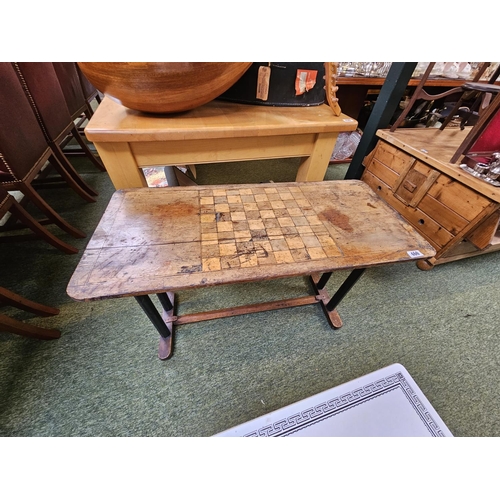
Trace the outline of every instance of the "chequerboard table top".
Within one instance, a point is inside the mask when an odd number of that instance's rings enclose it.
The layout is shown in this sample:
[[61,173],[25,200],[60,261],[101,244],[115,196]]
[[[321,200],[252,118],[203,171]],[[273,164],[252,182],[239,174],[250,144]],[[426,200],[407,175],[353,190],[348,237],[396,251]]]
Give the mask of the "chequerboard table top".
[[140,295],[204,286],[303,275],[334,270],[359,268],[430,257],[435,254],[434,248],[363,182],[345,180],[299,183],[280,183],[128,189],[115,192],[66,290],[76,301]]

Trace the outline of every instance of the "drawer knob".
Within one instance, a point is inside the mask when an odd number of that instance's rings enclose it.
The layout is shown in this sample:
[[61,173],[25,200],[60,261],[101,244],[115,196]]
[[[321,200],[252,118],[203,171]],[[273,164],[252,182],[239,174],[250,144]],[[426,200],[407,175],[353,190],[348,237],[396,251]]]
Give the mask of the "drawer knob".
[[407,190],[412,193],[414,192],[417,186],[415,184],[408,180],[407,180],[403,183],[403,187]]

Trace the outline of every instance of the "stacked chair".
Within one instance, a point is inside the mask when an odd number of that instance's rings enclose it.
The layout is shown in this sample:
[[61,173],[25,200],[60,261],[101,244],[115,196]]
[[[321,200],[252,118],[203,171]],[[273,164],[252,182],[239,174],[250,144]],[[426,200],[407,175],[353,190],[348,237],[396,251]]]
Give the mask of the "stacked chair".
[[85,76],[80,69],[76,63],[72,63],[76,68],[79,78],[84,97],[85,98],[90,115],[94,113],[91,104],[95,99],[98,104],[102,103],[101,102],[101,96],[99,92]]
[[[34,233],[45,240],[52,245],[64,249],[65,243],[60,240],[49,232],[34,219],[16,200],[16,199],[0,186],[0,218],[2,218],[8,213],[19,220]],[[12,318],[4,314],[0,314],[0,330],[20,335],[38,339],[49,340],[59,338],[61,334],[59,330],[45,328],[27,324],[18,320]],[[59,310],[27,299],[5,288],[0,286],[0,304],[13,307],[44,317],[57,315]]]
[[[70,116],[75,123],[76,130],[83,136],[83,129],[82,124],[93,116],[93,111],[91,103],[95,99],[99,104],[100,100],[99,92],[82,73],[75,62],[58,62],[56,63],[51,63],[53,67],[63,93]],[[73,156],[88,156],[88,150],[76,136],[72,135],[66,138],[62,145],[65,150],[66,154]],[[82,149],[65,148],[72,137],[76,138]],[[98,157],[94,156],[91,160],[98,169],[103,171],[106,169]]]
[[17,63],[11,63],[17,74],[27,99],[31,106],[34,114],[44,135],[48,145],[54,156],[76,183],[75,190],[87,201],[92,202],[97,194],[81,177],[72,166],[62,149],[62,144],[69,135],[78,140],[87,157],[97,166],[99,166],[97,160],[82,139],[68,110],[65,99],[54,69],[52,63]]
[[[44,240],[59,251],[68,254],[75,254],[79,250],[52,233],[46,226],[55,225],[72,237],[83,238],[85,234],[66,220],[47,203],[37,188],[46,187],[55,179],[70,188],[64,192],[73,192],[88,202],[94,202],[97,192],[88,185],[68,160],[61,146],[68,137],[75,138],[87,158],[100,170],[104,169],[98,159],[94,156],[78,133],[53,63],[20,63],[0,62],[0,78],[2,85],[0,96],[0,219],[10,213],[10,218],[1,230],[4,235],[9,230],[9,236],[0,236],[0,242],[17,241],[26,241],[31,235]],[[0,330],[39,339],[53,339],[61,337],[59,330],[35,327],[0,313]],[[41,316],[58,315],[58,309],[34,302],[0,286],[0,304],[17,308]],[[22,192],[23,201],[17,201],[9,191]],[[30,235],[16,230],[21,229],[31,229]],[[38,210],[26,210],[28,203]],[[71,63],[77,76],[76,63]],[[49,175],[54,169],[57,176]]]
[[[43,340],[51,340],[60,338],[61,334],[59,330],[55,329],[40,327],[33,325],[27,324],[4,314],[0,314],[0,330],[27,337]],[[59,310],[27,299],[0,286],[0,303],[21,309],[43,317],[57,315]]]
[[[84,199],[88,199],[88,193],[83,190],[80,183],[76,179],[77,173],[68,171],[55,156],[46,139],[12,63],[0,63],[0,76],[3,86],[0,96],[0,185],[9,191],[20,191],[28,202],[32,202],[47,218],[50,223],[55,224],[72,236],[78,238],[86,237],[84,233],[70,224],[57,213],[41,196],[33,186],[35,179],[41,175],[49,160],[52,165],[71,188]],[[69,246],[67,253],[76,253],[77,249]]]
[[495,71],[487,83],[480,82],[479,80],[491,63],[487,62],[483,63],[472,81],[464,83],[444,92],[437,94],[430,94],[425,91],[424,87],[436,62],[430,62],[406,107],[391,127],[389,131],[393,132],[404,123],[407,116],[418,100],[429,101],[435,100],[455,94],[459,97],[453,109],[440,127],[441,131],[447,126],[463,102],[466,95],[474,92],[477,96],[471,110],[464,116],[461,122],[461,129],[463,130],[469,119],[475,115],[477,120],[450,159],[450,163],[454,164],[464,155],[468,153],[470,149],[483,132],[490,121],[500,109],[500,86],[494,84],[499,75],[500,70]]
[[72,62],[58,62],[56,63],[51,63],[53,66],[61,87],[71,116],[73,120],[76,120],[84,114],[89,120],[93,113],[90,103],[87,100],[83,91],[82,84],[76,64]]

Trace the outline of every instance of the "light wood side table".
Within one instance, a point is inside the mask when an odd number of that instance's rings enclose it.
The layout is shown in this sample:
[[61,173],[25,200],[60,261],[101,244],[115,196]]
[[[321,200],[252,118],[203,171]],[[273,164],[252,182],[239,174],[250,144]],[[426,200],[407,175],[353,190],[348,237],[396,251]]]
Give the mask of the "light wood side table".
[[356,130],[357,122],[346,115],[335,116],[328,105],[305,107],[274,107],[238,104],[215,100],[188,112],[169,115],[149,115],[126,108],[109,97],[105,97],[86,127],[85,132],[87,138],[94,143],[116,189],[148,187],[141,168],[156,166],[197,164],[293,157],[305,158],[297,171],[296,181],[319,181],[323,180],[339,133]]

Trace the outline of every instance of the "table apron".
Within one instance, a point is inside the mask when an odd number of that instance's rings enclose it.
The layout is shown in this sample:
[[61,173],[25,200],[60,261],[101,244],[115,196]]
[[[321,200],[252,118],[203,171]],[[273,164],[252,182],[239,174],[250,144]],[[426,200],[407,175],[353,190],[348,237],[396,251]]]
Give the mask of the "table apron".
[[130,142],[129,145],[139,167],[173,164],[197,164],[277,158],[298,157],[306,157],[312,154],[318,140],[331,141],[331,149],[333,150],[338,133],[307,134],[257,137],[209,139],[199,140],[181,140],[162,142]]

